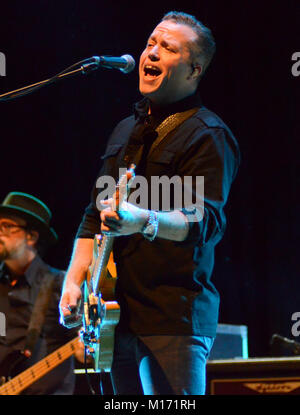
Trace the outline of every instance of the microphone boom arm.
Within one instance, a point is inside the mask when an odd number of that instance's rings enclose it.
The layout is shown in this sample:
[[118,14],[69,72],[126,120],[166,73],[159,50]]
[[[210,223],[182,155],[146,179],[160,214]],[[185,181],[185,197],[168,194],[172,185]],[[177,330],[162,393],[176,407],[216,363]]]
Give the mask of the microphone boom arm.
[[[56,75],[48,79],[26,86],[0,95],[0,101],[8,101],[28,94],[44,86],[46,86],[65,78],[79,74],[87,74],[94,70],[98,69],[100,67],[105,67],[105,65],[100,63],[102,57],[92,57],[76,63],[67,68],[63,71]],[[77,65],[81,65],[79,69]],[[72,69],[76,67],[76,69]]]

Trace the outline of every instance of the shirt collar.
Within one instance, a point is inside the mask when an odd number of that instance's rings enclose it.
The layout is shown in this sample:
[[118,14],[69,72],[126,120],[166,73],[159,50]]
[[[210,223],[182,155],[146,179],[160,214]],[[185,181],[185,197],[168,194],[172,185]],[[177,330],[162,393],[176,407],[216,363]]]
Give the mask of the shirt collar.
[[[35,278],[36,278],[37,270],[42,266],[43,262],[41,258],[37,255],[36,256],[31,263],[27,269],[24,274],[24,277],[27,283],[28,283],[31,287],[33,283]],[[10,279],[10,273],[4,262],[3,261],[0,265],[0,279],[6,279],[8,282]]]
[[7,281],[9,278],[9,274],[4,262],[0,263],[0,280],[6,279]]
[[25,277],[29,285],[32,286],[33,283],[36,277],[38,269],[42,266],[43,262],[39,255],[36,255],[36,256],[31,263],[25,272]]
[[[158,119],[163,119],[167,117],[172,114],[185,111],[197,107],[201,107],[202,105],[201,99],[199,95],[195,93],[181,100],[165,106],[161,107],[156,107],[152,105],[151,108],[151,116]],[[145,97],[134,105],[134,112],[135,118],[141,120],[139,121],[144,121],[147,117],[150,104],[150,100]]]

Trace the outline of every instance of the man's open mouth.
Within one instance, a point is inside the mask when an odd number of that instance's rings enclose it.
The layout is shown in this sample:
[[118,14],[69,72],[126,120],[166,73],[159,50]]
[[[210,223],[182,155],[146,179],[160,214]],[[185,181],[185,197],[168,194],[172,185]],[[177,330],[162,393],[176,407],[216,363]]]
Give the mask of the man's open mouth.
[[158,67],[151,65],[145,65],[144,68],[144,74],[146,78],[155,78],[159,76],[162,72]]

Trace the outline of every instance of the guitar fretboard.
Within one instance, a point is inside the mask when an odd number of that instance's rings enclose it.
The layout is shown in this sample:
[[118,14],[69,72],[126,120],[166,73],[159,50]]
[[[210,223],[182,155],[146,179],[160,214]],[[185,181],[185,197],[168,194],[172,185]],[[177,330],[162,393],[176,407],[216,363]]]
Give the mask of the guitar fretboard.
[[[100,248],[94,268],[91,282],[92,288],[94,295],[98,295],[102,281],[105,277],[106,268],[109,260],[110,254],[112,250],[114,238],[113,236],[103,235],[102,236],[100,244]],[[134,171],[136,166],[133,164],[131,164],[129,169],[124,172],[121,176],[119,181],[116,187],[116,190],[113,196],[112,211],[118,211],[124,200],[127,198],[129,189],[135,176]]]
[[78,337],[77,337],[58,349],[47,356],[43,359],[9,381],[0,387],[0,395],[17,395],[32,384],[57,366],[68,358],[75,352],[76,348],[76,344],[78,341]]
[[111,253],[114,239],[114,237],[103,235],[101,240],[101,244],[99,253],[95,264],[95,268],[93,274],[92,282],[92,286],[94,294],[96,294],[99,290],[99,288],[101,284],[101,279],[104,277],[110,254]]

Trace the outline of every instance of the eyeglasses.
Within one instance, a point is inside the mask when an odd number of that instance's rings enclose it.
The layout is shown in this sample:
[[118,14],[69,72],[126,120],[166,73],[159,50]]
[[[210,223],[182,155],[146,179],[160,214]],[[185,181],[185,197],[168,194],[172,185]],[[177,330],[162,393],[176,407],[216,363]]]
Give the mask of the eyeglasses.
[[26,230],[28,228],[25,226],[14,224],[12,224],[7,222],[3,222],[1,223],[0,224],[0,232],[5,235],[10,236],[11,234],[16,232],[17,231],[13,232],[12,230],[17,228],[18,229],[22,229]]

